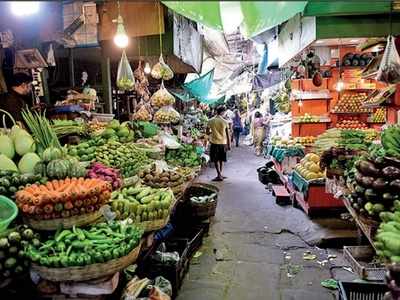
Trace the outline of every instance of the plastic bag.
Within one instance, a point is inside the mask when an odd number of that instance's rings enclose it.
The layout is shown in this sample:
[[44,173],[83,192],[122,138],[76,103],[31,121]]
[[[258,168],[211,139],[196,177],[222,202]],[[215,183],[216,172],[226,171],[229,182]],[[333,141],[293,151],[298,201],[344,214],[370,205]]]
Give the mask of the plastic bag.
[[159,135],[161,141],[166,148],[171,149],[177,149],[181,147],[181,144],[177,141],[176,137],[165,133],[160,133]]
[[169,106],[165,106],[160,109],[154,114],[154,122],[158,123],[159,124],[173,124],[178,123],[180,119],[180,115],[173,107]]
[[151,114],[147,108],[146,105],[142,105],[138,110],[138,111],[135,112],[133,116],[133,119],[139,121],[150,121],[152,117]]
[[165,63],[163,57],[161,53],[159,60],[159,62],[154,65],[151,72],[151,76],[156,79],[158,79],[169,80],[173,78],[174,74],[170,67]]
[[400,58],[396,48],[395,41],[393,36],[389,36],[387,40],[387,44],[383,56],[378,72],[376,79],[379,81],[391,84],[399,83],[400,79]]
[[149,300],[169,300],[171,299],[170,296],[163,292],[159,287],[155,286],[150,290]]
[[165,278],[161,276],[159,276],[155,278],[155,280],[154,285],[160,289],[163,292],[169,296],[172,296],[172,286],[170,281]]
[[154,93],[151,97],[150,99],[151,103],[154,107],[161,107],[165,106],[172,105],[175,103],[175,99],[174,96],[172,96],[164,86],[163,82],[162,82],[159,90]]
[[126,51],[123,51],[121,59],[118,66],[117,79],[117,86],[119,90],[124,91],[130,91],[134,89],[135,83],[134,75],[125,52]]

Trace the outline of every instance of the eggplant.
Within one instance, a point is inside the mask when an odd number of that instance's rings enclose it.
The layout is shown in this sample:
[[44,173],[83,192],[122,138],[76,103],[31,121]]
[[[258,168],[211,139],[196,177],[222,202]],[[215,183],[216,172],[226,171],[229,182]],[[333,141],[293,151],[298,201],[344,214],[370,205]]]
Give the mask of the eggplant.
[[382,169],[382,172],[384,176],[390,179],[395,179],[400,178],[400,169],[396,167],[390,166],[389,166]]
[[355,188],[355,192],[359,195],[363,195],[365,192],[365,188],[359,185],[356,185]]
[[372,189],[366,189],[365,194],[364,192],[365,199],[369,202],[375,202],[377,200],[378,196],[376,192]]
[[364,175],[368,176],[372,176],[376,177],[379,176],[380,172],[381,171],[377,168],[375,166],[372,162],[364,160],[362,160],[357,163],[356,168]]
[[356,171],[355,173],[355,177],[354,177],[356,182],[358,183],[356,184],[362,185],[363,176],[360,172]]
[[398,199],[398,196],[390,193],[388,192],[387,192],[383,194],[382,197],[385,203],[386,202],[393,202],[393,201]]
[[399,167],[400,169],[400,159],[395,157],[386,157],[382,158],[385,160],[387,166],[392,166]]
[[366,188],[371,188],[374,181],[374,178],[372,177],[364,176],[361,181],[361,185]]
[[376,178],[372,184],[372,188],[376,190],[382,190],[388,187],[389,182],[382,178],[377,178],[377,180]]
[[391,181],[389,185],[392,189],[396,191],[400,191],[400,179],[396,179],[392,181]]
[[374,160],[374,162],[375,166],[379,168],[383,168],[383,167],[387,166],[387,165],[386,161],[384,157],[376,157]]

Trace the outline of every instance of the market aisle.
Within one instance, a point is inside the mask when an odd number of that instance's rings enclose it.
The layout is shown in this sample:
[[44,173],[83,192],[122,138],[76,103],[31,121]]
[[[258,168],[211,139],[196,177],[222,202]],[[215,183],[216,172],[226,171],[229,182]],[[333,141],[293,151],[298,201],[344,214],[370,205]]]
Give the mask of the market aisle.
[[[199,250],[202,254],[198,259],[194,258],[177,300],[204,300],[299,299],[315,300],[334,299],[333,294],[320,286],[320,280],[330,278],[328,267],[321,268],[316,261],[303,261],[304,252],[310,248],[317,256],[320,261],[327,255],[326,249],[316,253],[314,248],[308,246],[304,241],[308,235],[315,235],[316,228],[300,210],[290,207],[281,207],[276,205],[273,198],[258,181],[256,169],[265,163],[265,159],[256,157],[250,147],[242,146],[231,151],[224,175],[229,178],[222,183],[216,184],[221,188],[217,213],[211,228],[209,237],[204,240],[204,246]],[[287,275],[287,267],[284,263],[284,251],[289,252],[292,257],[293,273],[298,273],[293,277],[289,279]],[[208,182],[216,175],[214,169],[208,169],[200,180]]]

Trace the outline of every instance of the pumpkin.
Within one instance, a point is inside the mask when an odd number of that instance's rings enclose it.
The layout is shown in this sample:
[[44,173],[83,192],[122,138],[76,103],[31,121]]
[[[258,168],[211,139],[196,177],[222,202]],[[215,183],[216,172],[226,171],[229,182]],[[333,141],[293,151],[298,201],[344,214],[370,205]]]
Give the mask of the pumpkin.
[[76,163],[72,163],[69,170],[69,176],[70,178],[74,178],[85,177],[86,175],[86,169],[78,162],[74,162]]
[[37,174],[43,176],[41,177],[45,177],[47,176],[46,165],[43,161],[41,161],[37,163],[36,164],[34,168],[34,174]]
[[62,179],[66,178],[69,174],[69,171],[71,164],[68,160],[58,159],[49,162],[46,169],[47,175],[49,178],[54,179]]
[[63,156],[61,149],[54,147],[50,147],[45,149],[42,155],[42,160],[45,162],[49,162],[54,160],[61,159]]

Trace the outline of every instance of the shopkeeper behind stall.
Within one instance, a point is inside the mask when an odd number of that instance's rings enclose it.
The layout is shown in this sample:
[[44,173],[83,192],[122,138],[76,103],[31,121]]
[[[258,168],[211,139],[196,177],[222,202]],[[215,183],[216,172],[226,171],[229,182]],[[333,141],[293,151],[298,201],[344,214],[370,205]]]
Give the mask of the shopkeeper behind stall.
[[[16,121],[23,121],[21,113],[22,109],[27,107],[32,107],[32,101],[30,96],[33,78],[31,76],[24,73],[15,73],[10,83],[9,92],[0,98],[0,108],[10,113]],[[7,122],[7,127],[11,127],[12,125],[11,121],[6,118]]]

